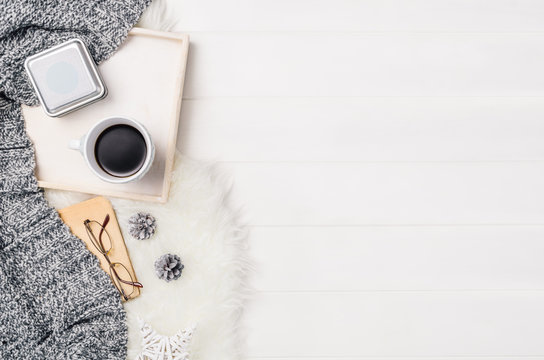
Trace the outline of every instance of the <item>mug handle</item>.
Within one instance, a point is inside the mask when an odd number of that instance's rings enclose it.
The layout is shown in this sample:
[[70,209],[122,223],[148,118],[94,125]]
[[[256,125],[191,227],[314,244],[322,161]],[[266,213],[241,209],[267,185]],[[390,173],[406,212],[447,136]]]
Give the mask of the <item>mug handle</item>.
[[73,139],[75,140],[70,140],[68,147],[73,150],[77,150],[80,151],[81,149],[81,140],[79,139]]

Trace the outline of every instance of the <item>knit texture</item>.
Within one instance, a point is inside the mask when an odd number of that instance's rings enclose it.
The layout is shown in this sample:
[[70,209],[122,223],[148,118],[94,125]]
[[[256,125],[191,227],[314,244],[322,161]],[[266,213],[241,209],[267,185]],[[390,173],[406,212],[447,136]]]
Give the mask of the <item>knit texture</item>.
[[0,0],[0,359],[126,359],[127,332],[125,315],[118,292],[105,272],[99,268],[98,259],[88,251],[82,241],[74,236],[60,219],[56,210],[48,205],[34,175],[35,162],[33,146],[26,133],[20,104],[37,105],[38,100],[24,71],[24,60],[29,56],[73,38],[81,39],[88,47],[93,58],[99,63],[109,57],[119,46],[151,0]]

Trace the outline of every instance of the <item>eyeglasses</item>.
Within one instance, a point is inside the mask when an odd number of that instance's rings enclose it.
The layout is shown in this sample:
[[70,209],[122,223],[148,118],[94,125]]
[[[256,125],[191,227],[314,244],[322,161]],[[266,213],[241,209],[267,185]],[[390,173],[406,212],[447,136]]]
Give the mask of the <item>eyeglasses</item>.
[[87,219],[84,222],[85,227],[90,240],[95,247],[104,257],[109,265],[109,271],[111,279],[119,292],[125,301],[130,300],[135,293],[137,288],[143,288],[143,285],[133,279],[131,274],[128,270],[126,266],[118,262],[112,262],[108,255],[112,248],[112,241],[106,227],[111,219],[108,213],[102,223]]

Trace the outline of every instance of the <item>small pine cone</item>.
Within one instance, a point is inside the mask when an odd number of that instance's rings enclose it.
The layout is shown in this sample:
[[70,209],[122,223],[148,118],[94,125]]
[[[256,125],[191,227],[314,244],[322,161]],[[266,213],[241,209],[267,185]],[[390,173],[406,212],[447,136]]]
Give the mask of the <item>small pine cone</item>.
[[155,233],[156,227],[156,220],[153,216],[148,213],[139,212],[129,218],[129,232],[133,238],[139,240],[143,240],[148,239]]
[[154,265],[156,274],[159,278],[169,282],[172,280],[177,280],[181,275],[182,271],[184,267],[179,256],[171,254],[165,254],[156,260]]

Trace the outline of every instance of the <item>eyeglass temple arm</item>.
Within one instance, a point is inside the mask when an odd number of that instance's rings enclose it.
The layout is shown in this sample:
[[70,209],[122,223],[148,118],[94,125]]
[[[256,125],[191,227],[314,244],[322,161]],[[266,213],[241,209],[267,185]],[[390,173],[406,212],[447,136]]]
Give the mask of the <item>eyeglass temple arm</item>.
[[139,282],[130,281],[124,280],[120,277],[115,269],[115,268],[112,267],[111,269],[115,275],[117,279],[121,282],[125,284],[134,286],[139,288],[143,288],[143,285]]

